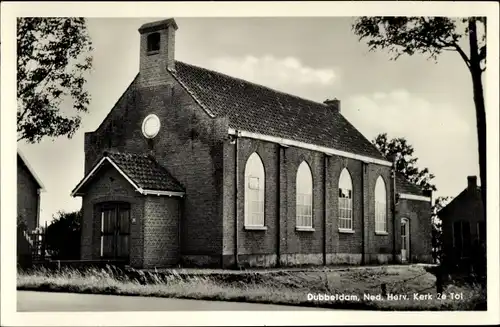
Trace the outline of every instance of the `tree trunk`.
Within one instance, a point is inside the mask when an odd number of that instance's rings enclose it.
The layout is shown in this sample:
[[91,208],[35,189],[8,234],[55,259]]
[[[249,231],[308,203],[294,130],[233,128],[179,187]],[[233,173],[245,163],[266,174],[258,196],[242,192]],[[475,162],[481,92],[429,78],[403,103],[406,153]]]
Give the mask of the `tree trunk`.
[[470,57],[470,70],[472,78],[473,88],[473,94],[476,112],[476,122],[478,137],[478,148],[480,173],[481,189],[481,195],[485,212],[485,220],[486,218],[486,165],[487,161],[486,154],[487,156],[486,141],[486,122],[484,96],[481,76],[482,74],[478,49],[476,23],[476,19],[469,19],[469,29]]
[[482,83],[480,73],[479,76],[473,76],[474,100],[476,111],[477,128],[478,138],[479,164],[480,172],[481,190],[481,194],[484,208],[486,214],[486,173],[487,175],[486,166],[487,161],[486,136],[486,125],[485,108]]

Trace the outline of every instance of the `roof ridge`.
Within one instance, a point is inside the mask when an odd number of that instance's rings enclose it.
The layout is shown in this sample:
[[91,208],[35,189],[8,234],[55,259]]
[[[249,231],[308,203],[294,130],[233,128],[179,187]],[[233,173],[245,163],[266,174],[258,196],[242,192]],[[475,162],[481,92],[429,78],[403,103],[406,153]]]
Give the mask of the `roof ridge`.
[[121,151],[113,149],[108,149],[104,151],[103,152],[103,156],[105,156],[108,154],[114,155],[112,154],[121,155],[127,155],[140,157],[144,158],[148,158],[149,156],[148,154],[138,153],[125,151]]
[[282,91],[254,82],[241,78],[237,77],[224,73],[211,69],[187,63],[182,61],[176,60],[178,63],[193,67],[220,75],[229,78],[240,81],[259,87],[266,89],[270,91],[299,99],[316,105],[320,105],[326,108],[328,106],[321,102],[316,101],[302,97],[289,93]]

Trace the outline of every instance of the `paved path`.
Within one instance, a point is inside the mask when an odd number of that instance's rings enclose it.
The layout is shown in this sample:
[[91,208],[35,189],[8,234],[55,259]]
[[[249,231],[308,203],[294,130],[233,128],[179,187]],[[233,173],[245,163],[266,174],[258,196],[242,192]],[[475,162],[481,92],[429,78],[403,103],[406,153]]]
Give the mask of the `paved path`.
[[163,311],[224,310],[238,310],[247,311],[252,310],[267,311],[327,310],[325,309],[290,306],[232,302],[193,300],[164,298],[107,295],[45,292],[17,291],[17,311],[57,312],[58,311]]

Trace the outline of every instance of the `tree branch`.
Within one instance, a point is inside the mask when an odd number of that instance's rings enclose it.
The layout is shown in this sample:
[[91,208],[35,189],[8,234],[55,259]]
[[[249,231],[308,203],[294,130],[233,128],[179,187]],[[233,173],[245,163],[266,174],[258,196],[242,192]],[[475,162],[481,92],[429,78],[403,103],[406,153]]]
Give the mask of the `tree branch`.
[[19,97],[26,93],[26,92],[35,88],[42,82],[52,73],[54,65],[54,63],[52,63],[50,67],[47,71],[47,72],[44,77],[37,82],[38,83],[33,83],[27,87],[18,94],[18,98]]
[[25,115],[29,109],[30,108],[26,107],[17,121],[18,126],[19,124],[23,119]]
[[455,42],[454,41],[453,45],[458,53],[459,53],[462,58],[466,64],[469,70],[471,69],[470,59],[468,57],[461,47]]

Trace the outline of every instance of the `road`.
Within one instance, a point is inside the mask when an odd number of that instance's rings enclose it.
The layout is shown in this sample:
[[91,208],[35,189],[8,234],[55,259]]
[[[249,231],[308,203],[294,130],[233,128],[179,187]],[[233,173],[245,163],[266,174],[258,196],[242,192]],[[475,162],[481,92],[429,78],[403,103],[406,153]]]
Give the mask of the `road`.
[[173,311],[218,310],[270,311],[325,310],[325,309],[289,306],[234,302],[211,301],[163,298],[107,295],[64,293],[45,292],[17,291],[17,312],[57,312],[80,311]]

